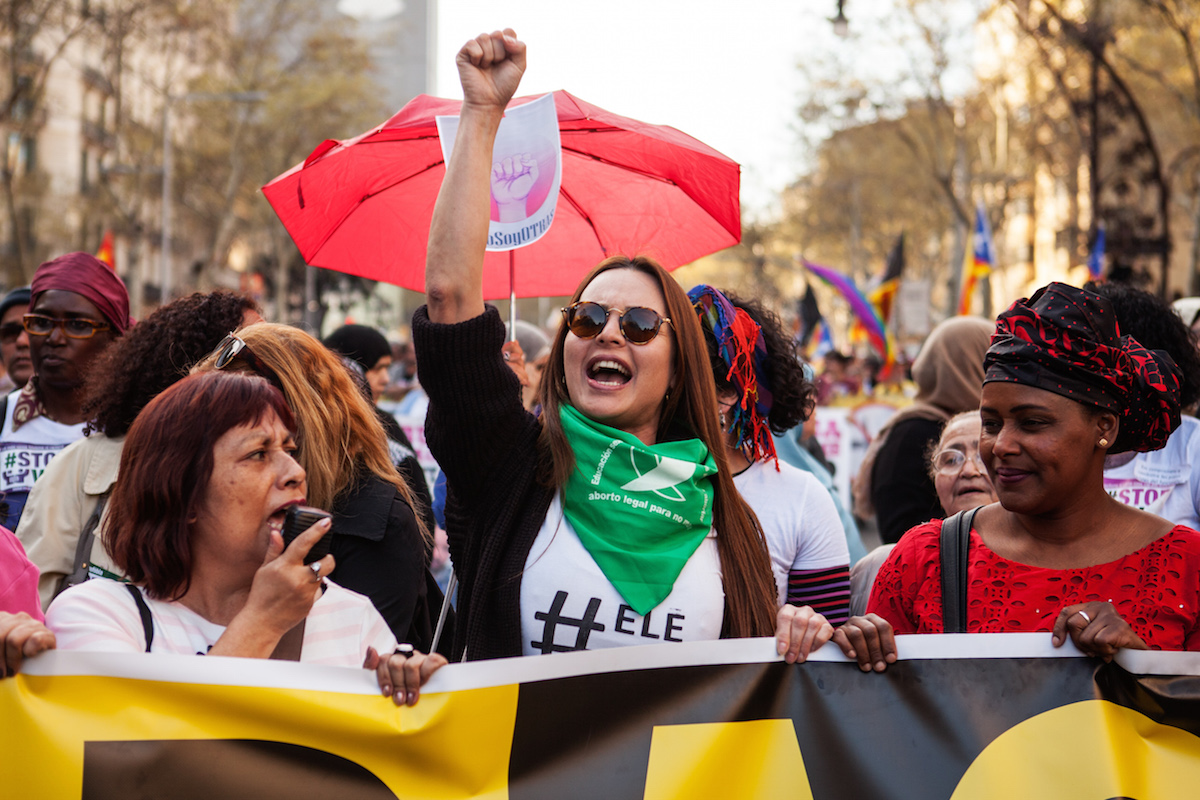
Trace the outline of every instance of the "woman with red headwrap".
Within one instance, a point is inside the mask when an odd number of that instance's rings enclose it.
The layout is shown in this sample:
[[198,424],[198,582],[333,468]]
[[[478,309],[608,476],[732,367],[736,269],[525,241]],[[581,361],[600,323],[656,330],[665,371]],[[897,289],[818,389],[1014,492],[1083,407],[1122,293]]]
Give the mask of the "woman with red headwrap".
[[121,279],[105,264],[87,253],[75,252],[41,264],[34,276],[31,289],[31,306],[23,321],[29,339],[34,375],[27,386],[8,396],[0,436],[0,524],[15,531],[31,488],[55,454],[83,435],[85,416],[82,409],[86,376],[99,355],[131,325],[128,293]]
[[954,594],[948,607],[943,600],[940,521],[918,526],[906,533],[878,574],[865,617],[855,617],[834,636],[863,669],[883,670],[895,657],[894,633],[939,633],[948,628],[951,608],[962,608],[966,632],[1050,631],[1056,647],[1070,637],[1083,652],[1109,659],[1120,649],[1200,650],[1200,533],[1122,503],[1107,494],[1102,477],[1107,454],[1158,449],[1180,422],[1179,371],[1169,357],[1120,334],[1109,300],[1076,287],[1053,283],[1001,314],[985,360],[980,451],[1000,502],[982,507],[962,528],[968,532],[965,580],[946,585]]

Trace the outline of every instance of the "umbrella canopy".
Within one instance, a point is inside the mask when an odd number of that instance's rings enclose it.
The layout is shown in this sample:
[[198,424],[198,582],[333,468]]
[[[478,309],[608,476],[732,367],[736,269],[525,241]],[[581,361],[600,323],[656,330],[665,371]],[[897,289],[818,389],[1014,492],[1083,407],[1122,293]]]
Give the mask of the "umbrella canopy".
[[[582,275],[608,255],[648,255],[671,269],[741,241],[738,163],[674,128],[644,123],[607,112],[559,90],[553,93],[561,136],[563,170],[560,195],[553,224],[541,240],[515,251],[515,294],[520,297],[571,295]],[[380,127],[349,140],[324,142],[303,162],[265,185],[264,193],[308,264],[424,291],[424,264],[432,210],[446,170],[434,117],[459,114],[461,102],[421,94]],[[509,252],[489,252],[485,258],[483,285],[486,300],[510,296]],[[510,108],[537,98],[514,98]]]

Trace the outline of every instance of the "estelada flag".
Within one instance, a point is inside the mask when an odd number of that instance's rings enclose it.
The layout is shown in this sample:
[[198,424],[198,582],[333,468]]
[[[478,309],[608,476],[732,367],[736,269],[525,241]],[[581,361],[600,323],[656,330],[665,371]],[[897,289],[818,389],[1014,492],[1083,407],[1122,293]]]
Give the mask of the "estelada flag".
[[805,296],[798,303],[798,314],[801,328],[798,337],[801,348],[807,347],[822,318],[817,299],[811,285],[807,285]]
[[979,204],[976,210],[976,220],[972,240],[971,257],[964,265],[964,276],[958,314],[967,316],[971,311],[971,304],[977,281],[990,275],[995,263],[992,235],[983,205]]
[[890,326],[894,299],[897,292],[905,265],[905,255],[904,251],[905,235],[902,231],[888,255],[884,271],[875,287],[868,296],[876,308],[880,317],[886,326]]
[[105,231],[101,244],[95,255],[97,259],[107,264],[110,268],[115,270],[114,240],[112,231],[110,229]]

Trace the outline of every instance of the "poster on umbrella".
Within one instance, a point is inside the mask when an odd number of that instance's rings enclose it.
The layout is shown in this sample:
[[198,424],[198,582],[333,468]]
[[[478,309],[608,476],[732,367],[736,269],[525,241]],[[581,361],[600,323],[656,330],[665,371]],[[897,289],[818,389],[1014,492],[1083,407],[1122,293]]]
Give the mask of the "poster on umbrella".
[[[562,156],[556,108],[553,95],[547,94],[531,102],[508,109],[499,127],[493,150],[491,181],[491,213],[487,247],[488,251],[509,251],[531,244],[548,232],[554,218],[562,174]],[[459,121],[459,116],[437,116],[436,121],[444,159],[449,164]]]

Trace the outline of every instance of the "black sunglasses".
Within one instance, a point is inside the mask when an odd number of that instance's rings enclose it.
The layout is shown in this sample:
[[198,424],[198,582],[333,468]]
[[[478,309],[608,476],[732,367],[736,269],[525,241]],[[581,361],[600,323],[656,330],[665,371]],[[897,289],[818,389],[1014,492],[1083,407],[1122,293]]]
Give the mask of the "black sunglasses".
[[246,343],[234,333],[230,333],[220,342],[213,352],[215,356],[215,368],[224,369],[235,357],[239,357],[244,361],[259,375],[268,379],[283,393],[283,385],[275,371],[257,356]]
[[[615,309],[610,309],[598,303],[587,301],[579,301],[561,309],[568,328],[573,334],[582,339],[590,339],[598,335],[607,323],[608,317]],[[630,307],[619,313],[619,327],[626,340],[633,344],[646,344],[657,336],[663,323],[671,324],[671,319],[662,316],[654,310],[646,307]]]

